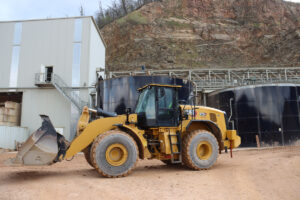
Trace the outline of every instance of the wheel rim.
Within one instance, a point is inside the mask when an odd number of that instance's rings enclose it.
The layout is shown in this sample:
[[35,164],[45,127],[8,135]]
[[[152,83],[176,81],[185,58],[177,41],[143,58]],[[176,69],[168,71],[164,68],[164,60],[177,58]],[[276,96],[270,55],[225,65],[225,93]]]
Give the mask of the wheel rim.
[[120,166],[126,162],[128,156],[128,152],[125,146],[121,144],[117,143],[118,144],[113,144],[108,147],[106,151],[106,159],[109,164],[113,166]]
[[197,145],[197,149],[196,150],[198,158],[202,160],[208,160],[212,154],[212,145],[207,141],[202,141]]

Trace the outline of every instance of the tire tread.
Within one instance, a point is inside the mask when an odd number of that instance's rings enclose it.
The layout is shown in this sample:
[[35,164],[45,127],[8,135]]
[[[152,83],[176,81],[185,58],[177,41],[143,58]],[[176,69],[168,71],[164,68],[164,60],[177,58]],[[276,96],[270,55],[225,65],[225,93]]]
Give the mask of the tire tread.
[[91,167],[95,168],[93,165],[92,161],[91,160],[90,153],[91,145],[90,145],[83,150],[82,151],[84,154],[84,156],[86,160]]
[[[91,148],[91,161],[97,172],[103,176],[109,178],[116,178],[128,176],[136,166],[139,157],[139,153],[137,145],[133,138],[128,134],[120,130],[116,129],[115,130],[111,130],[99,135],[94,141]],[[137,158],[133,166],[128,170],[124,173],[120,175],[111,175],[107,174],[100,169],[97,164],[95,157],[96,153],[96,149],[97,147],[104,138],[108,136],[116,133],[124,135],[130,138],[134,144],[137,151]]]
[[[216,137],[210,132],[206,130],[201,130],[201,129],[199,130],[195,130],[187,134],[183,140],[183,147],[182,158],[183,164],[192,169],[197,170],[206,170],[212,167],[213,166],[211,166],[207,168],[200,168],[195,165],[192,160],[191,157],[189,150],[191,143],[194,137],[199,134],[203,133],[207,133],[214,137],[216,141],[217,141]],[[219,145],[217,145],[217,152],[219,152]],[[218,159],[218,156],[217,157]]]

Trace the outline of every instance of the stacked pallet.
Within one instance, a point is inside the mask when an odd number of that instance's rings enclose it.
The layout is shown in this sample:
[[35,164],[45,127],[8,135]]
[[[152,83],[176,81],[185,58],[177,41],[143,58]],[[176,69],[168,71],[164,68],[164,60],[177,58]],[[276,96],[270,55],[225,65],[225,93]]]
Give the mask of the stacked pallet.
[[4,107],[0,107],[0,126],[19,126],[20,124],[20,118],[21,108],[20,104],[15,102],[8,101],[4,103]]

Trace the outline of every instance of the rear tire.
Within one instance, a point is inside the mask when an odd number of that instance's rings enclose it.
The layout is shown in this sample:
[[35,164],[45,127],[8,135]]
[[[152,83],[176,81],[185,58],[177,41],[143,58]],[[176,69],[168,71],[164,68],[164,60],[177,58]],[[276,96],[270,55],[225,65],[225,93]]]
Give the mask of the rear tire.
[[187,135],[184,139],[183,142],[183,163],[188,167],[196,170],[207,169],[211,167],[216,161],[218,157],[219,147],[216,137],[210,132],[205,130],[195,130]]
[[139,155],[138,149],[136,143],[131,136],[119,130],[112,130],[98,136],[93,143],[91,150],[91,160],[99,174],[103,176],[112,178],[113,177],[123,177],[129,175],[136,165],[138,158],[138,153]]

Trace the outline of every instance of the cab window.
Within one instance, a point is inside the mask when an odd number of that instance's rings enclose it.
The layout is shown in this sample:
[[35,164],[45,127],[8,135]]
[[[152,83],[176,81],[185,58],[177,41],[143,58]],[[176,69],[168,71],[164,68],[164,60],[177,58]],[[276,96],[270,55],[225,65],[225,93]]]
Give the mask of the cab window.
[[174,88],[158,87],[157,90],[157,95],[158,109],[157,120],[159,125],[162,126],[174,126],[175,124],[176,114],[175,105],[176,107],[174,100],[175,102],[175,92]]
[[155,110],[155,89],[153,86],[152,88],[143,90],[139,97],[138,103],[136,109],[136,113],[145,113],[147,119],[155,119],[156,115]]

